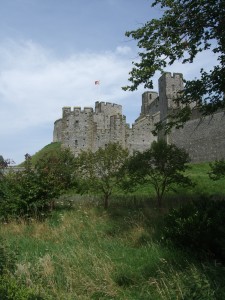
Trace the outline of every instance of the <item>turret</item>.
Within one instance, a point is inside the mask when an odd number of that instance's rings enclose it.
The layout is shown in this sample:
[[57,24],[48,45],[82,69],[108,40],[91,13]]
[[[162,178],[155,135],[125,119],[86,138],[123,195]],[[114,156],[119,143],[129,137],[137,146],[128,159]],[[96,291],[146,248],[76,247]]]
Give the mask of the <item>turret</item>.
[[184,88],[183,80],[183,76],[181,73],[177,73],[171,74],[170,72],[166,72],[160,77],[158,82],[159,86],[159,105],[161,117],[161,119],[165,119],[166,118],[168,114],[168,110],[171,109],[178,108],[178,104],[174,101],[179,96],[178,92],[181,92]]
[[150,105],[151,105],[158,96],[158,93],[156,92],[150,91],[152,92],[148,91],[142,94],[142,102],[141,111],[141,115],[145,115],[149,114]]

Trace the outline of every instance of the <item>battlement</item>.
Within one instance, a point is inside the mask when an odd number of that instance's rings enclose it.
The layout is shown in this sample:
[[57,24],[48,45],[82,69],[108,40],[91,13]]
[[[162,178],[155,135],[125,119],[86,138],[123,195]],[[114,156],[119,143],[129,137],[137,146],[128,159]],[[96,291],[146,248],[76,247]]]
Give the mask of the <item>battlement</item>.
[[83,111],[82,109],[81,111],[81,107],[76,107],[78,106],[74,107],[73,106],[73,111],[71,107],[63,107],[62,109],[63,113],[63,117],[67,116],[68,115],[72,114],[76,115],[84,113],[85,114],[89,113],[93,113],[93,108],[91,107],[84,107]]
[[159,80],[163,80],[167,78],[167,79],[170,78],[174,78],[172,79],[178,78],[182,78],[183,80],[183,75],[182,73],[178,73],[164,72],[160,78],[159,79]]
[[74,112],[76,113],[80,113],[81,111],[81,107],[74,107]]
[[113,114],[122,114],[122,106],[114,103],[106,102],[97,102],[99,101],[95,102],[95,112],[98,113],[106,113],[110,115]]

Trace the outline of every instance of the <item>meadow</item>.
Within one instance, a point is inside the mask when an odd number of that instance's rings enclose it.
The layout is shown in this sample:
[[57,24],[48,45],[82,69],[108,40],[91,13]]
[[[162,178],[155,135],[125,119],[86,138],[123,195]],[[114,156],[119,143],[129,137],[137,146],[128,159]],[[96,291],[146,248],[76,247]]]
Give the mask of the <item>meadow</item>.
[[164,217],[172,207],[177,207],[195,197],[204,195],[210,198],[216,197],[222,199],[225,194],[224,180],[214,182],[209,179],[207,173],[209,169],[208,164],[194,165],[188,172],[195,182],[196,186],[188,190],[181,189],[174,193],[167,195],[162,209],[157,209],[153,193],[148,186],[142,186],[133,194],[119,194],[112,197],[109,209],[107,211],[103,209],[100,197],[90,195],[80,196],[72,193],[62,196],[57,202],[56,209],[48,218],[41,222],[32,219],[27,222],[22,220],[9,222],[1,225],[0,230],[0,235],[4,242],[5,247],[13,253],[12,259],[10,255],[4,260],[13,260],[14,267],[12,271],[8,270],[9,274],[20,285],[32,290],[36,297],[23,299],[55,299],[59,300],[92,299],[131,299],[138,300],[151,299],[155,300],[182,299],[225,299],[225,269],[223,264],[213,259],[199,259],[198,255],[185,249],[178,248],[164,239],[162,232],[164,224]]

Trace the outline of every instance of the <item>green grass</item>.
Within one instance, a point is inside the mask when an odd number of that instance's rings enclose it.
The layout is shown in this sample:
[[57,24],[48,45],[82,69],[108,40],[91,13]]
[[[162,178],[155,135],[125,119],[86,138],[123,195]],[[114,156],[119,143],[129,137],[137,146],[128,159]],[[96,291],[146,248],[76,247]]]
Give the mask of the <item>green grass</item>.
[[[154,195],[154,190],[149,186],[140,186],[135,193],[127,195],[121,192],[114,196],[110,203],[110,207],[107,212],[102,209],[101,200],[96,196],[80,196],[71,194],[61,199],[70,204],[70,209],[61,208],[55,211],[51,217],[41,223],[32,220],[30,224],[23,222],[12,222],[0,225],[0,236],[7,240],[9,247],[17,253],[17,261],[16,270],[11,272],[12,277],[37,293],[43,295],[44,299],[65,300],[88,299],[149,300],[169,300],[198,299],[202,300],[225,299],[225,268],[216,262],[205,261],[204,263],[197,260],[194,255],[167,245],[161,239],[160,231],[163,224],[163,216],[169,209],[193,198],[203,195],[214,197],[224,197],[225,193],[224,180],[214,181],[210,180],[207,173],[211,170],[208,163],[203,164],[193,164],[187,173],[196,185],[187,189],[178,188],[177,193],[171,192],[165,196],[162,210],[157,210]],[[33,163],[44,153],[59,147],[60,143],[52,143],[44,148],[33,157]]]
[[[53,142],[49,144],[44,147],[33,155],[32,154],[31,161],[34,166],[36,162],[42,157],[46,154],[48,154],[50,152],[57,150],[61,148],[61,143],[59,142]],[[19,165],[21,166],[25,165],[24,164],[24,162]]]
[[[197,196],[202,195],[213,197],[215,196],[224,197],[225,193],[225,189],[224,178],[217,181],[210,180],[208,173],[210,169],[209,163],[200,163],[198,164],[189,164],[190,169],[186,170],[185,174],[191,178],[195,186],[187,188],[175,187],[177,192],[170,192],[165,195],[166,198],[173,198],[173,202],[176,197],[179,200],[183,200],[192,198]],[[149,185],[143,185],[138,188],[133,195],[142,196],[147,196],[147,195],[151,198],[155,198],[155,193],[153,188]]]
[[212,196],[217,195],[224,195],[225,193],[225,188],[224,179],[218,180],[219,181],[214,181],[210,179],[208,173],[210,169],[209,163],[203,163],[199,164],[194,164],[190,165],[191,169],[187,171],[187,175],[189,175],[192,180],[196,183],[196,185],[192,192],[194,194],[203,194]]
[[[69,300],[82,299],[132,299],[136,300],[149,299],[155,300],[160,299],[221,299],[225,298],[224,283],[225,274],[222,266],[209,263],[201,264],[191,255],[175,248],[167,247],[160,241],[158,233],[162,224],[162,213],[144,203],[137,205],[120,205],[112,200],[110,209],[106,212],[102,208],[89,203],[79,201],[70,210],[62,209],[54,212],[52,216],[43,223],[39,223],[33,220],[31,224],[11,222],[0,227],[0,235],[8,241],[10,247],[17,251],[17,261],[16,270],[12,274],[17,280],[41,294],[47,299]],[[196,298],[192,298],[192,293],[196,293]]]

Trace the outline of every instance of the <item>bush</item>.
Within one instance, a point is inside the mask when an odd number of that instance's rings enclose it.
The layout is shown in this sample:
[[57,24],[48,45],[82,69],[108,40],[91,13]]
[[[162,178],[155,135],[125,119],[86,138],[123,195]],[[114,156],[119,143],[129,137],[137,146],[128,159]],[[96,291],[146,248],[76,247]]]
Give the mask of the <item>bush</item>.
[[25,159],[23,170],[15,172],[10,172],[1,178],[0,183],[0,220],[7,220],[11,218],[23,218],[27,219],[32,218],[42,219],[48,215],[54,207],[54,201],[63,193],[73,187],[73,180],[72,176],[74,165],[73,167],[74,155],[67,149],[59,149],[56,151],[52,151],[40,158],[33,167],[30,154],[25,155],[26,161]]
[[183,247],[187,248],[197,253],[204,254],[212,258],[221,260],[225,263],[225,201],[215,201],[204,198],[202,199],[196,200],[189,203],[178,209],[173,209],[165,218],[165,225],[163,231],[164,238],[170,240],[177,245]]

